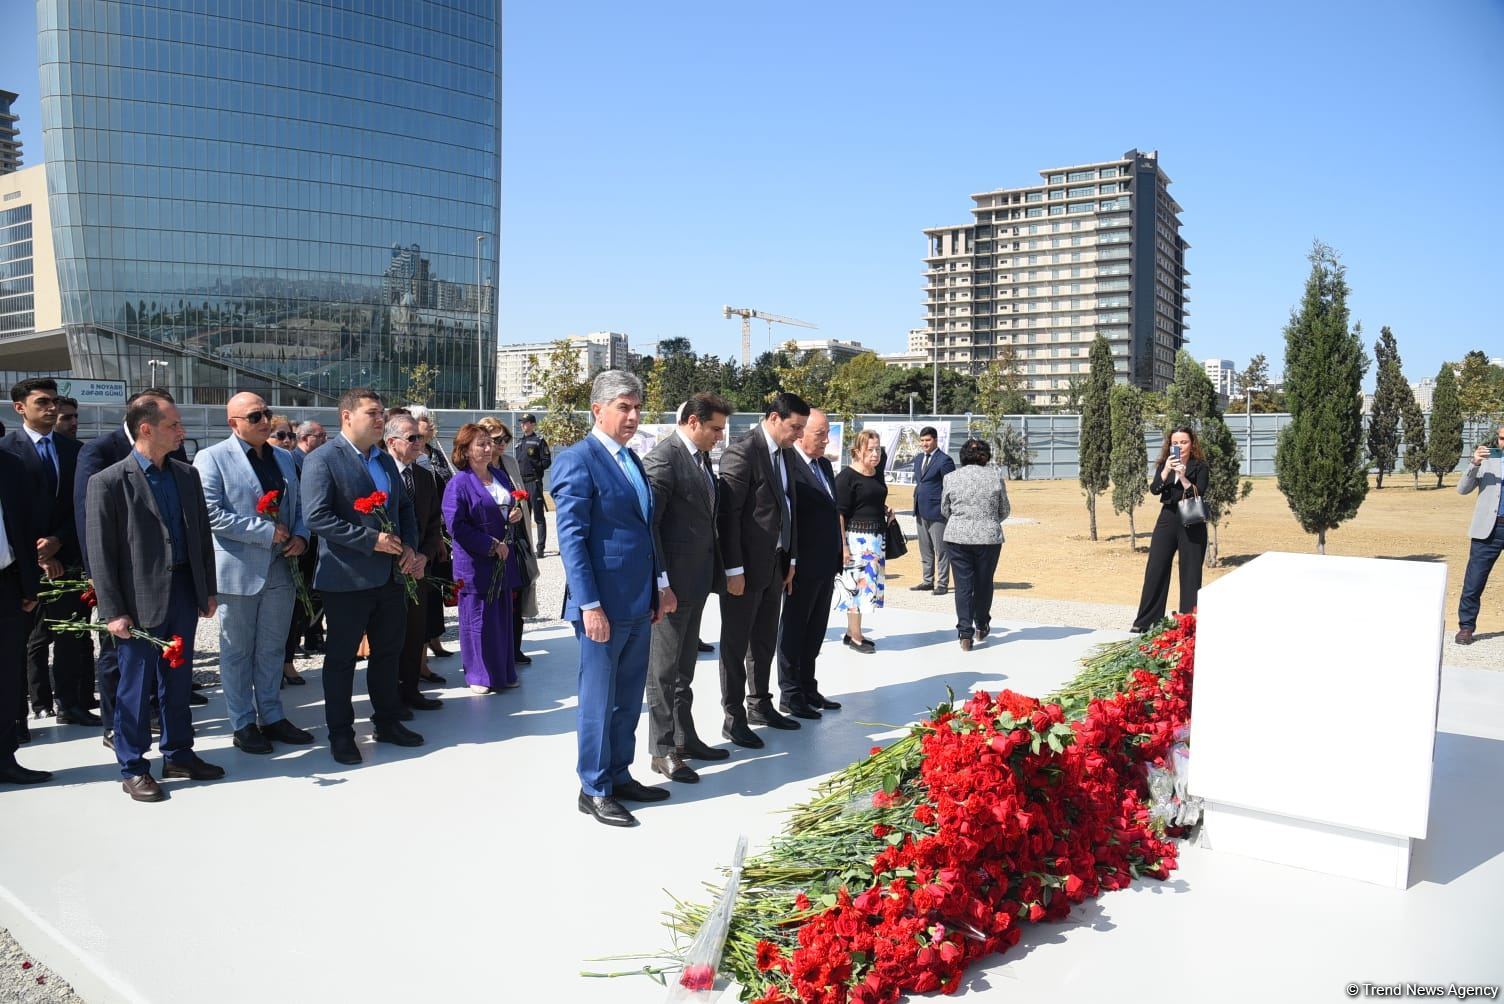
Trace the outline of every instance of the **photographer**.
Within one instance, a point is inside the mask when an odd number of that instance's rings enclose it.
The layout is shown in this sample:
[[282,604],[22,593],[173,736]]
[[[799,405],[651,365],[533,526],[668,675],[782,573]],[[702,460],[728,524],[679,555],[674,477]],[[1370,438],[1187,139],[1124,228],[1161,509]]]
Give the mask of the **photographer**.
[[1190,612],[1196,607],[1207,543],[1207,529],[1204,519],[1186,526],[1179,503],[1190,497],[1204,497],[1209,481],[1209,471],[1195,431],[1188,426],[1178,426],[1166,437],[1150,488],[1151,493],[1161,497],[1162,510],[1153,530],[1139,609],[1132,628],[1135,633],[1144,633],[1165,616],[1169,590],[1172,560],[1179,554],[1180,612]]
[[1454,639],[1458,645],[1468,645],[1472,643],[1483,590],[1493,566],[1504,547],[1504,493],[1501,489],[1501,467],[1504,463],[1504,426],[1496,430],[1495,446],[1479,445],[1472,454],[1471,463],[1458,485],[1458,493],[1465,495],[1477,489],[1479,494],[1469,532],[1471,539],[1469,558],[1459,605],[1459,629]]

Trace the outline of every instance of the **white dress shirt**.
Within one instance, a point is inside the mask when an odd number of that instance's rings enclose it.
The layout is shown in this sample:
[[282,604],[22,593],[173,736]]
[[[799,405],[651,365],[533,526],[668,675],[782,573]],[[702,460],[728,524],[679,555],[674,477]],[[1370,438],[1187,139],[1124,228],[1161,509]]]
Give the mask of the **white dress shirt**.
[[[792,502],[789,498],[788,489],[788,472],[786,466],[782,461],[781,449],[768,433],[765,425],[759,424],[759,430],[763,436],[769,453],[770,463],[779,476],[786,506],[791,510]],[[744,574],[744,565],[731,569],[727,569],[725,574],[729,577]],[[791,569],[797,564],[796,559],[791,559],[790,564]],[[786,515],[791,515],[790,511]]]

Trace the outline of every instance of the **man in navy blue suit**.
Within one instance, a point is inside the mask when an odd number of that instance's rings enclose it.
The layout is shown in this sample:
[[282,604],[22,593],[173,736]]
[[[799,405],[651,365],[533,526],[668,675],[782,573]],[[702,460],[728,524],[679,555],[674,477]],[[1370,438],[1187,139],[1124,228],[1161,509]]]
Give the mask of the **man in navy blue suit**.
[[948,588],[950,567],[948,553],[943,537],[946,523],[940,507],[944,476],[956,469],[953,459],[938,448],[938,432],[933,426],[926,426],[920,430],[919,440],[922,450],[913,462],[914,504],[921,561],[921,581],[910,590],[933,590],[936,595],[946,595]]
[[629,770],[635,749],[635,730],[643,705],[652,626],[675,608],[672,592],[658,593],[659,560],[652,539],[652,491],[640,459],[627,447],[641,420],[642,385],[634,375],[624,371],[604,371],[592,384],[591,409],[596,422],[590,434],[554,459],[551,493],[556,505],[556,533],[567,582],[563,618],[573,624],[580,647],[577,727],[579,792],[578,808],[608,826],[632,826],[637,820],[621,801],[651,802],[668,798],[668,791],[632,780]]

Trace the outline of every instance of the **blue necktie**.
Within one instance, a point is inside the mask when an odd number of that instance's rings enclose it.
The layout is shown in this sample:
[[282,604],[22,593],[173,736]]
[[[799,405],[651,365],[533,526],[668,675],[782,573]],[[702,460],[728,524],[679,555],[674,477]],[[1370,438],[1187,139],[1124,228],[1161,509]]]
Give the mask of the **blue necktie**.
[[617,452],[617,460],[627,478],[632,485],[637,495],[640,510],[644,519],[648,520],[649,510],[649,499],[647,487],[635,463],[627,457],[628,447],[620,446]]
[[43,437],[37,441],[37,446],[44,465],[44,473],[49,489],[49,494],[56,496],[58,489],[58,472],[50,437]]

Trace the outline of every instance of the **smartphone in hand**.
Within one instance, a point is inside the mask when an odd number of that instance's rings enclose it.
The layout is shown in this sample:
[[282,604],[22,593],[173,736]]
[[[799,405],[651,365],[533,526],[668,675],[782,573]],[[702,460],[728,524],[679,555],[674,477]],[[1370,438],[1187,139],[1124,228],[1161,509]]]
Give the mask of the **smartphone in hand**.
[[1489,457],[1492,459],[1499,459],[1504,458],[1504,448],[1494,446],[1489,448]]
[[1178,444],[1172,444],[1170,454],[1170,458],[1173,460],[1177,460],[1180,458],[1181,452],[1180,448]]

